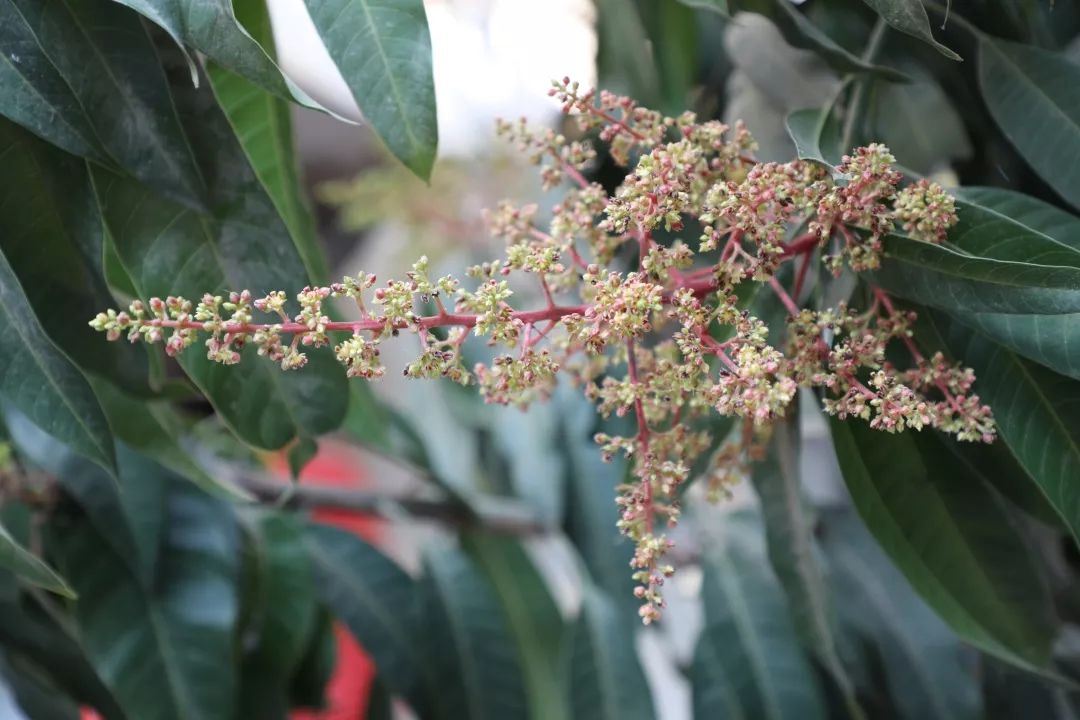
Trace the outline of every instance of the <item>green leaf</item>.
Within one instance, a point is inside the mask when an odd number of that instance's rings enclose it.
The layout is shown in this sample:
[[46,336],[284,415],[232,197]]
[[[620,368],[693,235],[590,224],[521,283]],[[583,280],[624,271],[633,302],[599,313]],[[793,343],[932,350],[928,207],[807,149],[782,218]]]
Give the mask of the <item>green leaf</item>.
[[975,371],[976,381],[975,390],[993,410],[1001,438],[1011,449],[1016,458],[1069,529],[1075,539],[1080,539],[1080,489],[1075,482],[1080,473],[1080,384],[1023,359],[978,333],[955,322],[930,315],[954,355]]
[[1080,81],[1080,67],[1060,54],[1026,45],[997,40],[981,34],[978,46],[979,87],[990,113],[1005,135],[1037,174],[1073,206],[1080,208],[1080,97],[1074,92]]
[[321,525],[310,525],[305,531],[305,542],[320,596],[374,660],[380,675],[393,691],[407,700],[421,717],[426,717],[432,699],[426,695],[426,660],[420,648],[419,612],[416,583],[394,563],[361,539],[344,531]]
[[760,502],[765,529],[769,561],[787,597],[796,630],[804,643],[816,656],[837,687],[852,717],[862,717],[863,713],[855,697],[852,681],[841,661],[834,635],[834,620],[829,593],[818,557],[814,534],[813,521],[803,499],[799,467],[800,441],[797,428],[792,421],[776,422],[767,457],[763,461],[754,463],[751,477]]
[[786,116],[785,122],[788,133],[795,145],[798,158],[818,162],[834,172],[834,166],[840,159],[839,145],[840,141],[840,128],[832,112],[831,107],[795,110]]
[[528,696],[514,638],[495,593],[479,568],[460,549],[445,544],[427,549],[424,558],[425,580],[422,586],[424,607],[423,652],[439,682],[435,685],[437,702],[433,716],[448,720],[467,718],[474,720],[495,720],[530,717]]
[[923,4],[923,0],[863,0],[876,11],[887,24],[899,31],[926,42],[947,58],[958,61],[962,60],[961,56],[934,39],[931,29],[929,19]]
[[336,668],[337,639],[333,617],[325,607],[320,605],[308,644],[303,657],[292,678],[288,689],[290,706],[313,707],[323,708],[326,704],[325,689]]
[[1065,313],[1080,313],[1080,268],[1040,265],[1030,263],[975,257],[941,245],[935,245],[898,236],[887,236],[884,243],[886,258],[880,270],[872,274],[873,281],[898,296],[953,312],[1057,315]]
[[60,0],[44,3],[33,0],[3,0],[0,5],[0,92],[5,96],[0,112],[40,136],[77,155],[116,165],[145,183],[193,207],[201,206],[205,188],[177,117],[153,43],[136,15],[110,2],[95,0]]
[[596,0],[597,18],[597,31],[599,46],[597,61],[602,78],[611,78],[617,90],[632,96],[644,105],[651,107],[660,103],[660,83],[656,64],[652,57],[635,50],[648,44],[649,39],[638,4],[628,4],[619,0]]
[[422,0],[304,0],[313,21],[331,57],[339,68],[364,115],[392,153],[420,178],[428,181],[435,158],[438,136],[431,54],[431,41]]
[[962,645],[957,637],[911,589],[904,578],[892,565],[854,513],[831,513],[825,520],[821,544],[830,565],[830,577],[838,612],[845,627],[871,646],[881,658],[881,668],[898,717],[907,720],[959,720],[981,718],[979,690],[974,653]]
[[677,0],[682,4],[689,7],[714,12],[726,18],[730,17],[730,9],[728,4],[728,0]]
[[232,716],[236,686],[233,629],[237,614],[237,573],[238,537],[230,509],[185,482],[166,477],[143,476],[143,482],[163,482],[168,490],[163,519],[162,549],[156,565],[154,581],[149,584],[133,574],[127,562],[86,518],[71,518],[69,526],[51,528],[49,545],[80,597],[73,612],[87,655],[128,716],[148,720],[215,720]]
[[87,381],[74,365],[52,344],[39,323],[11,267],[0,252],[0,355],[6,359],[0,372],[0,395],[26,415],[44,431],[110,470],[115,469],[115,454],[112,437],[107,421]]
[[[255,172],[288,228],[312,282],[323,284],[329,280],[325,258],[319,245],[313,217],[305,196],[294,147],[290,107],[285,100],[215,62],[209,62],[207,71],[216,96]],[[241,0],[233,4],[239,20],[257,42],[273,57],[274,47],[269,15],[264,0]]]
[[845,481],[863,521],[912,586],[960,637],[986,652],[1018,666],[1038,671],[1049,668],[1050,645],[1054,632],[1046,592],[1023,543],[998,499],[984,486],[930,432],[893,434],[873,431],[862,421],[835,421],[831,422],[834,444]]
[[[197,301],[205,292],[250,289],[255,293],[281,289],[292,295],[307,284],[307,272],[275,208],[252,171],[227,122],[208,93],[177,89],[176,96],[184,117],[191,117],[190,138],[207,177],[216,178],[211,191],[211,214],[202,214],[176,205],[138,185],[100,169],[92,174],[103,216],[121,259],[143,297],[181,295]],[[337,428],[345,416],[348,395],[346,379],[327,348],[310,351],[308,365],[301,371],[285,373],[272,363],[257,357],[255,348],[248,344],[241,367],[226,367],[208,360],[200,343],[181,354],[180,364],[230,427],[245,441],[260,448],[278,449],[300,434],[314,437]]]
[[737,5],[739,10],[746,10],[762,14],[771,19],[781,31],[787,41],[794,46],[816,52],[834,69],[842,73],[873,73],[887,79],[900,81],[907,80],[907,75],[894,69],[865,61],[847,50],[830,38],[824,31],[819,28],[794,4],[788,0],[738,0]]
[[529,717],[537,719],[568,718],[559,675],[559,667],[565,628],[563,619],[543,577],[538,571],[523,544],[516,538],[471,530],[463,535],[462,542],[468,553],[480,566],[495,592],[517,644],[530,710]]
[[19,544],[1,524],[0,527],[0,566],[9,569],[22,579],[32,584],[50,591],[74,599],[75,594],[66,581],[44,562]]
[[85,321],[95,312],[115,304],[103,277],[101,222],[84,162],[45,143],[14,124],[0,118],[0,154],[4,159],[5,172],[0,177],[0,248],[26,291],[28,300],[52,340],[83,369],[102,376],[134,392],[148,393],[149,371],[145,350],[127,343],[106,343]]
[[592,583],[586,582],[583,588],[581,612],[570,633],[570,650],[566,664],[567,679],[563,682],[570,692],[571,717],[595,720],[650,720],[655,717],[652,697],[634,645],[635,621],[622,614],[617,604]]
[[747,522],[747,517],[731,517],[725,520],[722,537],[709,539],[702,592],[705,609],[705,627],[698,641],[690,673],[695,718],[729,717],[777,720],[784,717],[805,720],[825,717],[823,697],[812,665],[802,651],[780,587],[770,570],[757,523]]
[[238,21],[232,0],[113,0],[133,9],[165,30],[184,53],[195,83],[199,85],[199,72],[196,64],[183,48],[190,46],[218,64],[281,97],[294,100],[303,105],[317,109],[322,109],[283,74],[265,50]]

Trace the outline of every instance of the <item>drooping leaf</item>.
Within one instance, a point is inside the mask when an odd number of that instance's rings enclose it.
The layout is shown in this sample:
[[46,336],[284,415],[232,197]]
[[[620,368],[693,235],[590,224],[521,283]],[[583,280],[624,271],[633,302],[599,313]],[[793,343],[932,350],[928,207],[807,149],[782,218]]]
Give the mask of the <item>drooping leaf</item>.
[[803,653],[788,612],[783,593],[769,567],[759,525],[745,517],[729,517],[721,537],[709,537],[702,594],[705,608],[705,626],[698,641],[690,674],[693,694],[694,716],[698,718],[724,717],[777,719],[784,718],[825,718],[824,700],[812,664]]
[[567,678],[564,685],[569,688],[571,717],[601,720],[649,720],[655,717],[652,697],[633,642],[636,622],[622,614],[617,604],[595,585],[584,584],[581,612],[570,633],[570,650],[566,667]]
[[1032,564],[1028,552],[997,497],[967,473],[964,466],[930,432],[891,434],[871,430],[865,422],[832,420],[832,436],[845,481],[862,520],[915,590],[959,636],[982,650],[1021,667],[1047,672],[1054,629],[1045,589]]
[[1074,207],[1080,208],[1080,99],[1074,91],[1080,80],[1080,67],[1060,54],[1034,47],[995,39],[982,34],[978,44],[979,87],[990,113],[1003,132],[1036,173]]
[[422,0],[305,0],[313,21],[331,57],[339,68],[364,115],[393,154],[424,181],[428,179],[434,162],[438,137],[435,96],[431,62],[431,41]]
[[958,54],[934,39],[931,29],[929,19],[923,4],[923,0],[863,0],[873,9],[893,28],[923,41],[930,45],[947,58],[958,61],[963,60]]
[[176,477],[143,475],[142,482],[162,482],[167,486],[163,519],[162,550],[157,561],[154,581],[149,584],[132,572],[129,565],[86,517],[72,517],[69,525],[51,527],[50,546],[80,598],[73,612],[87,655],[128,716],[156,720],[215,720],[232,716],[236,687],[233,630],[237,614],[237,530],[229,507]]
[[424,717],[432,700],[424,693],[427,680],[426,660],[420,648],[419,613],[416,584],[394,563],[361,539],[341,530],[321,525],[311,525],[305,531],[304,537],[316,582],[316,587],[323,601],[345,624],[375,662],[381,676],[394,692],[409,701],[415,711]]
[[829,562],[837,606],[843,625],[873,647],[882,659],[881,665],[890,697],[899,717],[908,720],[958,720],[979,718],[981,707],[974,655],[913,591],[904,578],[892,565],[857,518],[850,512],[829,514],[824,524],[822,546]]
[[498,598],[510,630],[517,642],[525,687],[529,698],[530,718],[567,718],[567,711],[560,683],[559,668],[565,625],[560,612],[543,577],[539,572],[525,547],[515,538],[477,531],[463,535],[463,545],[482,570]]
[[852,681],[842,663],[834,634],[834,619],[831,601],[816,547],[811,511],[805,505],[799,469],[800,439],[792,422],[784,421],[775,425],[767,457],[762,461],[754,463],[751,476],[761,507],[770,564],[788,600],[795,628],[805,645],[818,659],[835,684],[852,717],[860,717],[862,712],[854,693]]
[[970,328],[932,315],[932,319],[954,355],[976,371],[976,389],[982,400],[992,407],[1001,439],[1006,442],[1023,468],[1070,530],[1074,538],[1080,538],[1080,489],[1076,483],[1080,470],[1080,383],[1062,376],[1019,357]]
[[115,454],[111,432],[100,406],[85,378],[66,356],[55,347],[40,325],[11,267],[0,252],[0,355],[6,359],[0,368],[0,395],[26,415],[43,430],[108,469],[115,469]]
[[0,177],[0,248],[26,291],[28,300],[50,338],[84,370],[98,374],[135,392],[148,392],[149,370],[144,350],[126,343],[106,343],[84,322],[96,312],[115,304],[103,277],[101,223],[84,163],[36,138],[27,131],[6,120],[0,118],[0,154],[4,159],[5,172]]
[[481,571],[466,554],[457,548],[445,545],[429,548],[424,557],[425,578],[422,587],[423,616],[422,651],[438,681],[436,703],[432,717],[448,720],[467,717],[479,720],[530,717],[529,699],[514,637],[493,589]]
[[0,524],[0,566],[8,569],[24,580],[32,584],[58,594],[73,598],[75,594],[66,581],[43,561],[18,543],[4,527]]
[[[215,62],[210,62],[207,71],[216,96],[255,172],[288,228],[312,282],[323,284],[329,280],[326,262],[318,243],[313,217],[305,196],[294,147],[291,114],[288,102],[257,84]],[[272,58],[275,54],[269,14],[264,0],[243,0],[233,5],[240,22]]]
[[[283,222],[251,169],[226,120],[208,94],[177,87],[176,95],[182,116],[193,118],[188,125],[192,144],[210,184],[211,214],[201,214],[174,204],[125,179],[103,170],[94,170],[93,180],[104,218],[121,259],[143,297],[180,295],[196,301],[206,292],[249,289],[254,293],[280,289],[291,295],[307,284],[307,273]],[[326,348],[310,351],[308,365],[301,371],[284,373],[274,364],[256,356],[255,348],[248,344],[241,367],[226,367],[209,361],[200,343],[181,354],[179,363],[216,408],[222,419],[245,441],[260,448],[279,448],[301,433],[312,437],[335,429],[344,418],[348,396],[345,377]]]

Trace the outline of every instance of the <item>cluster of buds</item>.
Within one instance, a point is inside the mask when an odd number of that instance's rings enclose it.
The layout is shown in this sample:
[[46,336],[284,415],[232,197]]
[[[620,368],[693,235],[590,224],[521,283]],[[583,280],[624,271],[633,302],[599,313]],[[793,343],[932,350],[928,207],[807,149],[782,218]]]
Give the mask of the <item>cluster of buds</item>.
[[[940,186],[925,180],[903,189],[889,150],[879,144],[857,149],[832,173],[812,162],[757,163],[753,139],[742,126],[699,120],[691,113],[669,118],[610,93],[585,92],[566,79],[551,88],[577,128],[566,135],[505,122],[499,127],[541,166],[546,186],[569,185],[545,222],[536,205],[503,204],[486,217],[492,234],[508,247],[504,258],[469,268],[465,282],[449,276],[432,280],[424,257],[403,278],[380,283],[369,273],[295,293],[296,314],[281,290],[254,300],[248,291],[204,296],[197,305],[179,296],[133,303],[127,312],[102,312],[90,324],[111,339],[164,343],[170,356],[185,352],[202,337],[211,361],[238,364],[248,344],[288,371],[305,365],[305,350],[330,345],[350,377],[377,378],[384,374],[378,345],[405,331],[420,339],[421,353],[402,370],[406,376],[477,384],[486,402],[523,406],[549,395],[560,374],[579,384],[601,413],[634,417],[637,431],[629,437],[597,435],[605,460],[625,454],[633,468],[632,480],[618,490],[619,528],[636,546],[631,563],[644,623],[658,620],[664,606],[662,585],[674,570],[664,559],[672,544],[662,529],[679,521],[681,488],[698,460],[709,455],[709,494],[721,497],[757,455],[771,422],[785,415],[800,386],[818,389],[826,411],[841,417],[853,416],[889,433],[931,427],[966,441],[992,441],[993,417],[974,392],[972,371],[921,353],[912,334],[913,317],[876,289],[872,306],[862,314],[845,306],[812,312],[797,303],[807,268],[816,256],[836,271],[845,263],[856,272],[879,267],[884,235],[898,227],[920,241],[941,242],[956,221],[955,202]],[[755,283],[777,296],[789,314],[784,347],[769,344],[769,328],[742,307]],[[610,156],[630,169],[611,196],[585,176],[597,153],[589,136],[609,145]],[[740,418],[742,438],[732,441],[695,429],[711,412]],[[470,335],[506,349],[491,362],[466,369],[461,352]],[[360,312],[356,320],[332,321],[324,306],[330,297],[352,300]],[[542,304],[532,309],[515,307],[515,277],[532,284]],[[654,231],[680,232],[690,219],[702,230],[672,243],[657,242]],[[800,262],[789,288],[777,270],[790,261]]]

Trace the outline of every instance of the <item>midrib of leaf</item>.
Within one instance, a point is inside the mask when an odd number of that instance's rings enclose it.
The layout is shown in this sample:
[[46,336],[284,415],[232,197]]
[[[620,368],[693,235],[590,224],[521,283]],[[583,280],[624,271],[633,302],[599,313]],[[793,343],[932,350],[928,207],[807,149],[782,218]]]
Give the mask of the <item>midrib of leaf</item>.
[[[1037,235],[1042,239],[1054,244],[1060,248],[1080,256],[1080,250],[1053,237],[1040,230],[1018,221],[1002,213],[995,208],[975,202],[967,201],[963,201],[1014,226],[1031,233]],[[963,237],[972,232],[977,233],[980,227],[974,227],[965,232]]]
[[[466,692],[467,701],[470,709],[468,717],[474,719],[485,716],[480,712],[483,706],[479,680],[480,671],[475,662],[474,654],[471,650],[470,636],[465,626],[463,618],[458,616],[456,604],[451,601],[451,593],[441,593],[439,600],[443,605],[450,623],[452,632],[460,645],[461,651],[458,656],[459,665],[463,671],[463,685]],[[438,587],[442,582],[441,571],[429,565],[432,579]]]
[[[1043,290],[1080,290],[1077,286],[1062,284],[1039,286],[1034,286],[1023,284],[1008,276],[1004,279],[1000,278],[996,273],[994,277],[985,277],[963,267],[941,271],[936,264],[920,259],[890,255],[894,260],[920,267],[930,268],[954,277],[995,285]],[[1031,269],[1060,270],[1078,270],[1069,266],[1045,265],[1018,261],[979,257],[950,246],[938,245],[940,249],[953,255],[962,260],[970,260],[983,261],[1004,266],[1014,267],[1022,270]],[[920,242],[909,238],[903,238],[911,242]]]
[[388,58],[385,52],[382,41],[371,13],[367,0],[348,0],[348,2],[357,2],[364,14],[374,40],[374,45],[377,50],[390,85],[399,114],[402,119],[402,126],[408,136],[413,150],[422,147],[417,138],[413,129],[409,113],[405,112],[405,106]]
[[768,678],[768,672],[763,666],[765,661],[763,650],[757,641],[750,612],[744,601],[743,587],[738,574],[726,558],[727,548],[722,551],[726,557],[723,561],[726,570],[720,575],[719,581],[728,598],[738,634],[746,645],[749,663],[759,688],[759,695],[766,709],[767,717],[781,720],[783,716],[778,706]]
[[[9,319],[7,324],[18,334],[24,348],[34,359],[38,366],[63,403],[68,409],[88,438],[102,453],[102,458],[106,460],[110,457],[106,447],[97,444],[94,434],[85,423],[81,415],[71,404],[67,397],[51,374],[51,370],[43,360],[35,343],[23,333],[22,329],[17,322],[12,322],[10,318],[15,317],[11,309],[3,299],[4,294],[0,292],[0,304]],[[28,324],[35,325],[43,337],[48,337],[34,315],[28,314],[25,319]],[[19,293],[26,295],[13,272],[11,274]],[[65,355],[54,345],[50,345],[54,350],[66,359]],[[79,372],[72,363],[73,372]]]
[[[873,583],[867,582],[862,585],[867,597],[879,610],[877,617],[910,661],[910,665],[915,671],[937,711],[937,716],[945,720],[950,720],[951,716],[935,684],[931,682],[924,668],[921,656],[909,641],[909,635],[896,621],[888,595],[883,594]],[[874,571],[863,563],[855,552],[843,551],[848,563],[856,568],[856,576],[862,578],[871,578],[875,576]]]

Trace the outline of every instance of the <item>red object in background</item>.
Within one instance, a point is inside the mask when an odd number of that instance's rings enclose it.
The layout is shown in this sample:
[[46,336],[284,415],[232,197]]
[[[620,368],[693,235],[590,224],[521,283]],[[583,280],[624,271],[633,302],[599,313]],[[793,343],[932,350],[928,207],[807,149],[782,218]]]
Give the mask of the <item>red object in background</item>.
[[[298,710],[290,714],[291,720],[364,720],[372,684],[376,676],[374,663],[339,622],[335,627],[337,643],[337,660],[335,670],[326,687],[326,708],[321,710]],[[347,488],[364,488],[369,484],[363,463],[363,455],[355,448],[346,444],[327,440],[320,443],[318,454],[306,467],[301,475],[301,482],[306,484]],[[370,542],[376,543],[381,535],[382,521],[376,518],[338,510],[320,510],[312,514],[317,521],[333,525],[357,535]],[[287,460],[283,454],[271,455],[267,463],[270,470],[283,478],[288,478]],[[103,720],[93,710],[82,710],[81,720]],[[260,720],[256,718],[245,718],[241,720]]]

